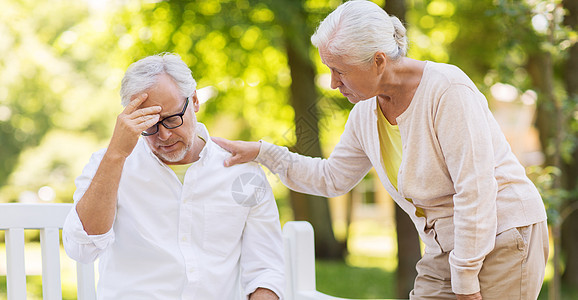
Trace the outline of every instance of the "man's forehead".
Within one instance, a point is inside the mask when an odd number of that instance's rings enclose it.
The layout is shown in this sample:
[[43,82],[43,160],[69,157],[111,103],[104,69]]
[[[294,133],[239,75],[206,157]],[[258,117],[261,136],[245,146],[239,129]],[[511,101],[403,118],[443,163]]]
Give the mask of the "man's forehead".
[[186,99],[184,97],[180,97],[171,101],[170,99],[162,99],[165,101],[160,101],[154,98],[148,97],[139,107],[139,109],[144,108],[155,106],[161,106],[161,116],[165,116],[170,115],[177,114],[181,112],[184,105]]
[[144,108],[154,106],[160,106],[164,108],[165,104],[154,97],[151,97],[150,93],[149,95],[145,101],[138,107],[140,108]]

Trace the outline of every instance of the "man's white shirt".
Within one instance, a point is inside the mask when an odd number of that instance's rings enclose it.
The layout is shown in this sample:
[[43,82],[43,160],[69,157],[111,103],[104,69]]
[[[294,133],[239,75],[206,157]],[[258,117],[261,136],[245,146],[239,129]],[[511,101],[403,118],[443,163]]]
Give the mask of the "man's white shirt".
[[[120,182],[115,221],[110,231],[102,235],[88,235],[85,231],[74,206],[66,220],[63,231],[63,243],[68,255],[77,261],[89,263],[99,259],[99,280],[97,290],[98,299],[174,299],[227,300],[244,299],[259,287],[268,288],[282,298],[284,279],[283,245],[277,207],[270,187],[260,166],[254,162],[225,168],[222,163],[230,154],[212,142],[204,125],[198,123],[197,132],[206,142],[199,159],[189,167],[182,184],[172,170],[154,155],[144,140],[140,138],[132,153],[126,160]],[[73,196],[75,205],[88,189],[106,150],[95,153],[75,183],[77,188]]]

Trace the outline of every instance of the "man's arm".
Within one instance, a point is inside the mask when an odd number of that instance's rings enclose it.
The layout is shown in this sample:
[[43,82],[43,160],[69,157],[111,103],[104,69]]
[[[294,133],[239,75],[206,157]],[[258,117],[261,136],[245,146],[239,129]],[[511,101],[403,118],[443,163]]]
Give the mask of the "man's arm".
[[[256,175],[261,177],[266,184],[262,189],[255,189],[252,196],[257,204],[251,207],[249,214],[246,221],[241,242],[242,246],[240,262],[242,271],[241,278],[242,285],[248,298],[252,300],[263,299],[283,299],[283,293],[285,286],[284,267],[284,253],[283,242],[278,210],[271,188],[267,182],[264,172],[257,164],[251,167],[255,169]],[[270,298],[273,293],[276,297]]]
[[249,300],[278,300],[279,298],[274,292],[268,289],[264,288],[258,288],[255,292],[250,295]]
[[117,118],[115,128],[108,148],[88,189],[76,205],[76,209],[79,217],[87,234],[92,235],[99,235],[108,232],[112,226],[114,219],[116,209],[118,188],[125,160],[130,155],[137,143],[140,133],[155,124],[159,120],[160,116],[161,107],[157,106],[153,106],[145,108],[137,109],[147,98],[148,94],[142,94],[131,101]]

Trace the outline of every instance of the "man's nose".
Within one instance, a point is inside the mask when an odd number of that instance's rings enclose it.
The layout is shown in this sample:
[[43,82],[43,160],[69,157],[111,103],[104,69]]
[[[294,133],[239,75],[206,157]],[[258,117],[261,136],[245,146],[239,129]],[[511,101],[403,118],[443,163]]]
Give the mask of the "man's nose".
[[159,124],[158,134],[158,138],[163,141],[165,141],[169,139],[172,134],[171,130],[166,128],[161,124]]

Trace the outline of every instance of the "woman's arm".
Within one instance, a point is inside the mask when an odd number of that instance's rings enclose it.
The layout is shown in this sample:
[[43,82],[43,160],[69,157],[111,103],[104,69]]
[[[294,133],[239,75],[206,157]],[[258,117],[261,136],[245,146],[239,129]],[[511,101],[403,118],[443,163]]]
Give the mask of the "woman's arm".
[[436,113],[435,128],[443,155],[456,192],[453,197],[454,211],[454,248],[451,252],[449,260],[452,274],[452,289],[457,294],[472,294],[479,291],[478,273],[482,267],[485,256],[493,249],[496,234],[497,222],[496,204],[497,190],[497,183],[494,175],[495,163],[492,139],[492,133],[488,119],[489,110],[482,94],[467,85],[457,84],[451,86],[442,97]]
[[220,138],[212,138],[215,142],[225,149],[232,153],[231,157],[224,162],[226,166],[254,160],[266,166],[272,173],[277,174],[285,185],[295,191],[322,196],[331,197],[342,195],[349,191],[365,176],[372,166],[370,161],[362,147],[354,127],[357,121],[356,114],[352,111],[340,141],[327,159],[314,158],[291,152],[285,147],[278,146],[264,141],[258,142],[231,141]]
[[358,184],[361,179],[365,176],[372,166],[368,158],[364,152],[349,145],[341,140],[328,159],[315,158],[292,152],[286,148],[262,141],[260,152],[256,159],[256,161],[264,165],[273,173],[279,176],[281,180],[287,187],[299,192],[328,197],[334,197],[347,193]]

